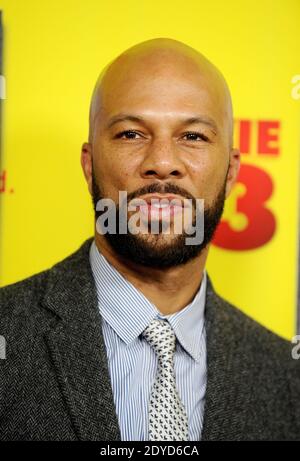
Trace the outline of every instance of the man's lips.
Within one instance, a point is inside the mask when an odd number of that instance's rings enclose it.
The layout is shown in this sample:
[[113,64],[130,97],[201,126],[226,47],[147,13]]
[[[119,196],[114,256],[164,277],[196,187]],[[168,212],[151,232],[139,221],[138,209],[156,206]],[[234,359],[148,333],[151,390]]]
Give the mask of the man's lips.
[[150,219],[159,219],[168,217],[172,217],[180,213],[182,213],[184,206],[190,206],[189,201],[188,200],[184,201],[182,197],[175,195],[168,195],[150,194],[132,200],[129,204],[138,208],[142,214],[147,216],[149,220]]
[[146,201],[148,205],[160,203],[159,204],[163,205],[167,204],[179,206],[183,207],[184,205],[184,198],[180,196],[176,195],[170,195],[148,194],[150,195],[145,195],[131,200],[130,203],[131,204],[136,206],[145,204]]

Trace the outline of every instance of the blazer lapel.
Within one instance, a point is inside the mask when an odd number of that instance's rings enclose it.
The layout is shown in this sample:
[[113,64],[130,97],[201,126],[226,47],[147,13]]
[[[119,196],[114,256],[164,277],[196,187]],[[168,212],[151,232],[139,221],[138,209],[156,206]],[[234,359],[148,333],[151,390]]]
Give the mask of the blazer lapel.
[[207,341],[207,388],[205,401],[204,420],[202,435],[202,440],[244,440],[246,436],[245,427],[247,416],[253,404],[251,400],[251,389],[252,383],[249,364],[247,358],[245,343],[241,324],[234,319],[236,315],[232,306],[228,306],[226,302],[215,293],[210,278],[208,277],[205,314]]
[[102,334],[101,318],[98,307],[96,290],[89,262],[89,250],[92,239],[88,239],[78,251],[65,260],[55,266],[50,272],[48,288],[43,302],[46,307],[56,314],[56,320],[51,329],[46,333],[46,338],[57,376],[74,428],[80,440],[121,440],[120,432],[113,399],[104,340]]
[[[43,302],[44,306],[56,314],[52,325],[45,338],[47,342],[61,389],[76,433],[80,440],[91,440],[108,441],[121,440],[121,436],[112,393],[105,347],[95,285],[89,261],[89,250],[92,239],[88,239],[80,249],[68,258],[54,266],[49,274],[48,287]],[[251,386],[254,385],[251,381],[250,367],[246,356],[241,325],[235,322],[235,315],[232,307],[228,307],[227,303],[215,293],[209,276],[207,282],[205,316],[207,344],[207,383],[202,440],[244,440],[247,415],[251,406]]]

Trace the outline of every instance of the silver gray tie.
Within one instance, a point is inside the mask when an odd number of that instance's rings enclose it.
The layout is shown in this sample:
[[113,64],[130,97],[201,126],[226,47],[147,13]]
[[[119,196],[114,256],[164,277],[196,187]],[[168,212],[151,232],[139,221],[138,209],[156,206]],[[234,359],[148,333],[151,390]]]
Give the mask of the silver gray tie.
[[176,336],[170,324],[164,320],[154,319],[144,331],[142,334],[155,351],[158,358],[158,367],[155,381],[152,388],[148,407],[149,437],[149,441],[188,441],[188,419],[186,411],[177,391],[174,370],[174,355],[176,344]]

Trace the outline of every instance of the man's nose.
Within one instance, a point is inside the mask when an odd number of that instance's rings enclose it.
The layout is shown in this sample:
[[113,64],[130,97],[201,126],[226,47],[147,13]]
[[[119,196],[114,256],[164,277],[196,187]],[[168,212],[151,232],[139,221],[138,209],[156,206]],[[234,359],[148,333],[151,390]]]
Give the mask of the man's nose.
[[185,174],[185,167],[179,157],[178,149],[171,140],[161,140],[159,141],[153,141],[148,148],[141,166],[141,176],[144,178],[155,178],[159,179],[176,178],[181,179]]

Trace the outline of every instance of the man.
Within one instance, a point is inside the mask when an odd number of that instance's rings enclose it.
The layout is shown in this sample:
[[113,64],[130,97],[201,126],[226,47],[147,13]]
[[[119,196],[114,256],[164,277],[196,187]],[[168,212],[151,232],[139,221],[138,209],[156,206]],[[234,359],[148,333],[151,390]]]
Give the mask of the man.
[[[221,216],[224,204],[237,178],[240,162],[239,152],[232,145],[233,116],[229,90],[220,72],[202,54],[179,42],[168,39],[155,39],[134,46],[110,63],[98,79],[91,102],[89,141],[82,146],[81,163],[95,209],[95,237],[86,241],[78,251],[48,270],[0,290],[0,332],[6,339],[6,360],[1,360],[0,393],[0,440],[142,440],[163,441],[300,439],[300,389],[299,364],[291,358],[291,345],[256,323],[216,294],[205,268],[210,242]],[[199,216],[204,218],[204,236],[197,240],[197,225]],[[109,198],[116,205],[115,216],[102,206]],[[116,221],[116,232],[110,227],[104,230],[113,217]],[[174,227],[184,221],[188,225],[178,233]],[[158,232],[151,232],[150,223],[159,224]],[[125,201],[120,200],[120,190],[128,194]],[[129,224],[137,212],[139,220]],[[195,240],[188,244],[188,236]]]

